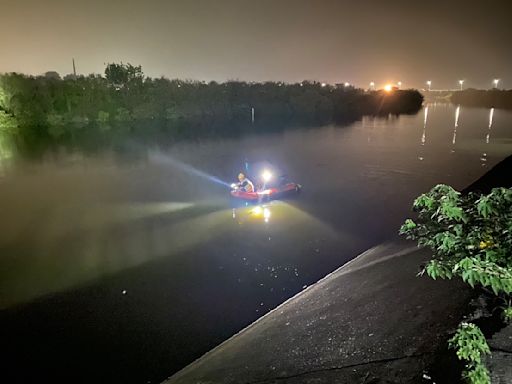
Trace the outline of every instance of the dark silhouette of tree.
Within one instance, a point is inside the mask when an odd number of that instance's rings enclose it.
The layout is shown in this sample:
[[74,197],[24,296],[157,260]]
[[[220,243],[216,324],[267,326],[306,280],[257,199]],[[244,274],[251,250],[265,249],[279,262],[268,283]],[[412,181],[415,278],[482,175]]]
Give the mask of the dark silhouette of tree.
[[54,71],[47,71],[46,73],[45,71],[44,77],[46,77],[48,79],[60,80],[61,78],[58,72]]
[[118,64],[112,63],[114,64],[108,64],[105,70],[105,75],[108,82],[116,87],[124,87],[133,82],[140,82],[144,77],[141,66],[134,66],[130,64]]
[[497,90],[499,89],[486,90],[466,89],[466,90],[454,92],[451,97],[452,103],[468,106],[481,107],[485,107],[489,108],[493,107],[497,108],[512,109],[512,90]]

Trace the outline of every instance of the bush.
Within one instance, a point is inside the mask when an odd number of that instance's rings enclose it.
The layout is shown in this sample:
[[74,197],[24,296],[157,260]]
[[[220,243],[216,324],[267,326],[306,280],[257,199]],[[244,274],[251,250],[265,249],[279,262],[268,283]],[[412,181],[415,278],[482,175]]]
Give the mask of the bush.
[[[506,321],[512,319],[511,295],[512,291],[512,190],[505,188],[495,188],[487,195],[479,195],[472,193],[463,195],[447,185],[438,185],[429,192],[418,197],[414,202],[413,207],[418,213],[418,220],[407,219],[400,229],[400,234],[417,241],[419,246],[427,246],[434,252],[432,258],[421,271],[434,279],[440,278],[447,279],[459,277],[472,287],[480,286],[491,291],[505,302],[503,314]],[[450,341],[451,346],[457,348],[457,354],[460,359],[467,361],[465,376],[468,381],[474,384],[490,383],[488,374],[480,359],[481,353],[488,353],[488,346],[480,330],[473,324],[462,323],[456,334]]]
[[512,291],[512,190],[504,188],[494,188],[489,195],[480,196],[472,193],[464,196],[447,185],[438,185],[429,192],[418,197],[414,203],[414,208],[418,213],[417,223],[409,218],[401,228],[400,233],[410,239],[417,240],[419,245],[430,247],[433,251],[433,258],[426,266],[424,270],[432,278],[451,278],[456,275],[473,287],[477,284],[491,289],[497,295],[510,295]]
[[463,376],[472,384],[486,384],[490,383],[489,373],[482,362],[482,355],[489,354],[490,350],[485,338],[480,329],[475,325],[471,323],[462,322],[455,334],[449,341],[450,347],[457,350],[456,354],[459,359],[466,361],[466,371]]

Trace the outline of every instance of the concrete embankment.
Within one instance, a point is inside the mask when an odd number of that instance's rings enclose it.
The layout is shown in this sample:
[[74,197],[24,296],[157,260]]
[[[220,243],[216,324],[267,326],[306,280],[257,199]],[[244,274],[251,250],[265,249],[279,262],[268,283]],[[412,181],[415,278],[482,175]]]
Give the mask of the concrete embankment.
[[426,250],[418,250],[411,243],[397,242],[378,246],[366,252],[283,304],[170,378],[166,383],[272,383],[276,382],[297,383],[337,383],[380,382],[412,382],[421,379],[423,370],[432,363],[436,349],[457,324],[472,294],[464,285],[456,281],[438,281],[416,277],[419,265],[431,256]]
[[[430,259],[431,255],[427,249],[418,250],[412,242],[396,241],[372,248],[281,305],[168,379],[166,384],[195,383],[207,384],[222,383],[405,383],[425,382],[430,373],[425,371],[436,361],[437,351],[445,346],[446,340],[468,310],[466,306],[475,293],[459,280],[446,281],[417,276],[421,264]],[[512,156],[467,189],[487,191],[493,185],[511,186]]]

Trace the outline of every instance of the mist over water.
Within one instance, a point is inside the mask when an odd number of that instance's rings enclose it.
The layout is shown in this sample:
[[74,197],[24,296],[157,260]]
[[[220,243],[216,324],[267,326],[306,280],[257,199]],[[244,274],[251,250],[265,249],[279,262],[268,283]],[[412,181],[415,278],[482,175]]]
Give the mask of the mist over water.
[[[73,377],[74,382],[158,382],[285,300],[370,247],[395,236],[402,221],[409,216],[413,198],[440,182],[462,189],[512,152],[512,112],[496,109],[473,109],[443,104],[429,104],[416,115],[379,119],[366,117],[348,127],[333,126],[235,138],[176,143],[168,148],[138,147],[134,154],[105,151],[92,156],[77,152],[48,155],[38,161],[18,162],[12,159],[7,144],[0,148],[0,321],[12,362],[24,361],[30,373],[59,382]],[[267,204],[267,221],[251,208],[230,202],[228,186],[247,162],[251,165],[262,160],[275,166],[304,187],[298,198]]]

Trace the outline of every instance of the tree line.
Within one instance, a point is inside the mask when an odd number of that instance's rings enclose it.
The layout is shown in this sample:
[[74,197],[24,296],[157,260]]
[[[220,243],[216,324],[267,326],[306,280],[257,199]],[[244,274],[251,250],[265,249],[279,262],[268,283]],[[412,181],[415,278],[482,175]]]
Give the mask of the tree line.
[[466,89],[466,90],[454,92],[451,96],[451,102],[457,104],[468,106],[476,107],[512,109],[512,90],[499,90],[497,89],[489,90]]
[[108,132],[124,136],[132,134],[157,134],[169,137],[184,136],[192,137],[205,134],[237,134],[245,132],[278,129],[290,126],[310,126],[354,120],[363,115],[414,113],[421,107],[423,98],[419,92],[412,90],[395,90],[390,93],[382,91],[367,91],[341,85],[335,86],[309,81],[298,83],[227,81],[222,83],[146,77],[140,66],[121,64],[108,64],[103,75],[94,74],[83,76],[68,75],[62,79],[57,72],[48,72],[42,76],[30,76],[14,73],[0,74],[0,128],[26,139],[56,141],[79,137],[85,134],[104,134]]

